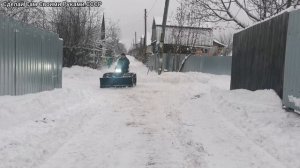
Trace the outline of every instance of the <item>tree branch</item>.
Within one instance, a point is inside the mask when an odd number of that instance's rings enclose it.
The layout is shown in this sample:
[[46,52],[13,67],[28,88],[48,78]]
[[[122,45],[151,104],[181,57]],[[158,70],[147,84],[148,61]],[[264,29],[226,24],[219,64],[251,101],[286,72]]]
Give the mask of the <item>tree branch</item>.
[[244,11],[245,11],[245,12],[248,16],[256,21],[260,21],[261,20],[249,12],[249,10],[244,7],[239,1],[240,0],[235,0],[236,4]]

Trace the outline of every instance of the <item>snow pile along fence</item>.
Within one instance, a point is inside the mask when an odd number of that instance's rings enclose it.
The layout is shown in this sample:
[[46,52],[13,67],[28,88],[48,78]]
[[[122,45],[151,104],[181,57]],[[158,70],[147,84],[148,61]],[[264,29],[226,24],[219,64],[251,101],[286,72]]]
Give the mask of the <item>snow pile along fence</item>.
[[16,21],[10,18],[0,15],[0,95],[19,95],[44,91],[62,87],[62,68],[63,46],[63,42],[57,34],[40,29],[34,27],[24,23]]
[[300,10],[294,10],[296,11],[287,12],[265,21],[239,32],[234,35],[231,81],[231,89],[246,89],[250,90],[271,89],[275,90],[278,95],[283,99],[283,104],[294,109],[300,110],[300,107],[295,106],[295,104],[289,100],[289,96],[300,97],[300,75],[299,77],[300,68],[299,63],[300,59],[299,55],[300,51],[299,43],[300,45]]

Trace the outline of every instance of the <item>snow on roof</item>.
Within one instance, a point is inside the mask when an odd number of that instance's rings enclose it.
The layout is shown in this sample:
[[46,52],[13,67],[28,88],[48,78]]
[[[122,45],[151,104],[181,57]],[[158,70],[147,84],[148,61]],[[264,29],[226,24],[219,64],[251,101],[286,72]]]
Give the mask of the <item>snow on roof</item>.
[[[167,20],[167,25],[177,26],[190,27],[196,27],[196,28],[200,26],[192,26],[188,24],[179,25],[174,22],[174,21],[172,22],[171,20]],[[211,23],[209,22],[201,22],[200,24],[201,28],[211,28],[213,27]],[[162,17],[154,17],[154,18],[156,25],[162,25],[163,19]]]
[[[196,46],[212,46],[213,44],[213,30],[210,28],[189,27],[169,26],[170,25],[166,26],[165,35],[165,44],[179,44],[189,46],[192,44]],[[157,34],[151,37],[153,37],[153,41],[157,40],[157,42],[160,38],[162,30],[162,26],[160,25],[156,25],[156,30],[152,33],[156,33]]]
[[290,102],[294,103],[295,105],[296,106],[300,108],[300,98],[295,97],[291,95],[288,96]]
[[[207,24],[203,23],[203,26],[199,27],[193,26],[189,26],[187,25],[181,26],[174,24],[171,23],[171,21],[167,21],[165,36],[165,44],[180,44],[189,46],[191,43],[195,42],[195,44],[193,45],[200,46],[212,46],[213,44],[213,30],[209,24]],[[154,24],[155,31],[151,32],[153,33],[151,41],[159,41],[161,35],[162,27],[162,18],[160,17],[156,17],[155,19],[154,17],[155,26]]]
[[223,47],[228,46],[223,43],[215,39],[212,41],[218,44],[225,46]]
[[[198,27],[188,26],[184,26],[170,25],[166,25],[166,28],[170,28],[181,29],[195,29],[202,30],[200,29],[205,30],[212,30],[212,28],[204,27]],[[162,27],[162,25],[157,25],[159,24],[155,25],[158,27]]]

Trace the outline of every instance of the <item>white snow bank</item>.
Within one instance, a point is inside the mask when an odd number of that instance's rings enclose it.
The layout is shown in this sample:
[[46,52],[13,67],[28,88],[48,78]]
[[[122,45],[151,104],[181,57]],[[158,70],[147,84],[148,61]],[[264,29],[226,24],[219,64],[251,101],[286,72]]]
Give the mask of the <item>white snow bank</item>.
[[290,102],[294,103],[295,105],[296,106],[300,108],[300,98],[296,98],[296,97],[289,95],[291,96],[288,96]]
[[253,92],[245,90],[229,91],[230,77],[193,72],[185,73],[164,73],[160,76],[153,72],[147,73],[148,69],[132,57],[128,56],[130,61],[130,71],[137,73],[137,86],[133,88],[123,88],[99,89],[99,78],[104,73],[115,69],[94,70],[89,68],[76,66],[63,69],[63,88],[48,92],[19,96],[0,96],[0,168],[14,167],[19,168],[50,168],[57,167],[72,168],[93,167],[114,168],[169,167],[238,168],[242,167],[247,168],[293,168],[300,167],[300,131],[300,117],[296,114],[284,112],[281,108],[281,99],[271,90],[265,90]]
[[235,90],[233,91],[226,91],[222,93],[218,93],[214,96],[216,103],[217,111],[221,114],[228,120],[233,123],[239,129],[256,145],[261,147],[271,156],[281,163],[283,167],[287,167],[291,168],[300,166],[300,161],[297,159],[300,155],[300,142],[299,144],[300,134],[299,130],[300,126],[300,118],[297,114],[285,112],[282,108],[282,103],[280,99],[273,90],[263,90],[254,92],[246,90]]

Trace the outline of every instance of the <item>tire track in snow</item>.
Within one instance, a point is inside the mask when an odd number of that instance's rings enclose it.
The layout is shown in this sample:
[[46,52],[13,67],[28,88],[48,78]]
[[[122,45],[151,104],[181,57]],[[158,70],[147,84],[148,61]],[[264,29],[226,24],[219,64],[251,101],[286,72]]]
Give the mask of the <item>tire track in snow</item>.
[[[119,167],[126,168],[199,168],[218,168],[222,167],[239,168],[285,168],[280,163],[270,156],[262,149],[251,141],[229,121],[224,119],[215,109],[215,103],[211,97],[214,80],[223,78],[207,74],[189,73],[165,73],[161,76],[153,75],[145,76],[139,75],[138,85],[134,88],[99,90],[98,81],[98,71],[84,68],[87,73],[81,73],[82,68],[76,67],[76,73],[69,82],[73,89],[78,89],[83,91],[81,98],[93,99],[90,105],[87,100],[81,100],[79,109],[73,109],[77,112],[58,110],[55,114],[61,113],[61,124],[38,123],[41,131],[28,131],[31,127],[25,125],[26,129],[20,132],[20,136],[8,136],[8,140],[12,141],[13,150],[20,148],[21,153],[9,153],[10,157],[15,159],[10,163],[5,159],[3,167],[18,167],[61,168],[115,168]],[[43,149],[51,147],[51,151],[43,154]],[[143,68],[141,64],[132,68]],[[2,134],[1,140],[7,140]],[[19,142],[13,138],[22,138]],[[221,88],[223,84],[217,80]],[[92,93],[86,94],[85,89]],[[11,133],[18,134],[18,130]]]
[[[277,111],[278,107],[270,105],[253,103],[249,102],[243,102],[244,100],[242,98],[238,101],[233,103],[232,101],[225,99],[229,97],[228,92],[221,92],[217,93],[216,90],[212,90],[216,94],[212,94],[214,99],[218,102],[216,107],[214,107],[215,111],[216,111],[223,116],[219,109],[229,109],[233,111],[232,113],[238,114],[242,116],[242,121],[236,121],[229,116],[224,115],[224,119],[231,123],[238,130],[245,136],[249,138],[247,139],[252,142],[256,146],[264,150],[264,152],[275,160],[277,160],[273,162],[276,162],[283,167],[294,167],[289,165],[289,163],[283,163],[286,161],[278,149],[280,145],[276,145],[273,138],[261,131],[266,131],[262,129],[256,124],[260,122],[265,123],[261,120],[270,120],[269,123],[270,125],[272,123],[271,118],[265,118],[259,119],[257,116],[255,121],[250,121],[252,120],[251,116],[256,115],[261,115],[269,111]],[[255,130],[253,130],[253,126],[258,128]],[[282,115],[285,115],[283,109],[282,111]],[[281,119],[282,116],[277,116]],[[269,114],[264,114],[267,115]]]
[[[99,114],[94,116],[89,122],[85,124],[79,132],[70,141],[60,148],[60,150],[49,160],[44,164],[42,168],[62,167],[59,165],[64,165],[63,167],[81,168],[82,167],[100,168],[128,167],[141,167],[139,158],[144,152],[141,153],[138,147],[140,142],[146,141],[137,136],[139,128],[136,128],[134,124],[128,122],[128,118],[130,118],[130,114],[123,109],[121,105],[116,102],[120,99],[119,95],[115,102]],[[111,92],[118,92],[121,90],[111,90]],[[97,110],[102,111],[98,107]]]
[[[148,160],[145,164],[146,167],[188,167],[190,168],[204,166],[205,162],[202,158],[202,156],[205,152],[202,145],[200,143],[196,143],[189,139],[189,133],[183,129],[183,124],[180,118],[180,112],[174,108],[174,104],[184,104],[183,100],[187,101],[186,97],[184,97],[180,100],[174,99],[169,99],[170,94],[177,93],[170,86],[168,90],[160,90],[158,96],[159,98],[151,100],[151,105],[147,106],[151,97],[145,96],[154,90],[159,90],[159,88],[152,88],[146,91],[141,91],[133,95],[128,95],[128,97],[133,99],[125,99],[132,102],[128,104],[136,104],[137,107],[143,105],[141,109],[132,110],[131,114],[134,119],[131,123],[140,123],[134,126],[143,127],[141,134],[147,138],[147,150]],[[139,111],[144,111],[141,115],[136,113]]]
[[[9,167],[13,165],[22,165],[22,167],[39,167],[39,165],[46,161],[58,152],[62,146],[70,140],[78,133],[80,129],[95,113],[85,113],[96,102],[92,99],[85,99],[87,100],[82,100],[80,104],[75,104],[70,107],[67,106],[61,107],[51,113],[45,113],[41,119],[36,121],[26,122],[26,124],[21,127],[13,127],[10,129],[3,131],[0,136],[2,147],[0,147],[0,161],[4,161],[0,166],[0,168],[4,168]],[[25,130],[26,134],[22,134]],[[11,153],[12,150],[15,153]]]
[[[240,168],[238,167],[257,168],[276,168],[274,167],[282,168],[286,167],[279,162],[254,143],[237,128],[230,122],[229,122],[223,118],[215,111],[215,107],[213,102],[215,100],[211,98],[211,94],[208,94],[195,99],[193,104],[198,104],[196,105],[191,105],[194,107],[199,107],[199,109],[192,109],[187,107],[184,122],[191,122],[190,125],[194,125],[198,130],[192,127],[194,126],[188,128],[192,134],[193,139],[197,142],[201,142],[207,152],[208,155],[205,156],[205,160],[208,160],[208,167],[217,168],[221,166],[228,167],[232,167]],[[195,134],[196,132],[200,135]],[[236,160],[233,162],[234,158]]]

